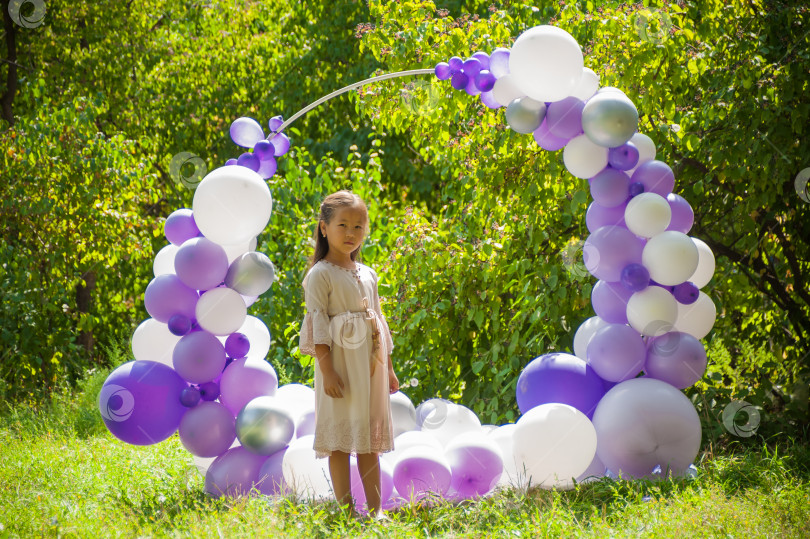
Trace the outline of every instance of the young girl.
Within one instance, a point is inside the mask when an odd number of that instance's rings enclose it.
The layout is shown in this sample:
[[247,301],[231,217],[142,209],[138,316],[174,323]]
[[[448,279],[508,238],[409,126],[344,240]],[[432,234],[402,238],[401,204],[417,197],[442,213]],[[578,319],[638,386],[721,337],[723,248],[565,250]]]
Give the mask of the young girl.
[[329,468],[336,499],[341,506],[348,505],[350,513],[356,515],[351,497],[349,455],[355,453],[370,514],[373,518],[381,518],[379,453],[393,450],[393,431],[389,395],[400,388],[390,359],[393,343],[387,323],[381,312],[377,288],[377,275],[371,268],[358,262],[357,257],[368,228],[368,211],[360,197],[348,191],[340,191],[327,197],[321,204],[318,225],[314,235],[315,251],[310,268],[303,282],[307,311],[302,324],[299,347],[302,353],[316,358],[315,373],[316,420],[314,449],[318,458],[329,456]]

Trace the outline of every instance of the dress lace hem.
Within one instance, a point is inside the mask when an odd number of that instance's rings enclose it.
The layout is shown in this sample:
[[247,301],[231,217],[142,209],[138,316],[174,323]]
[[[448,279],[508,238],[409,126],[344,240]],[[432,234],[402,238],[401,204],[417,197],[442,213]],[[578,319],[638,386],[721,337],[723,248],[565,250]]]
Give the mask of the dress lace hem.
[[313,448],[316,454],[316,458],[322,458],[330,456],[333,451],[340,451],[355,455],[360,454],[389,452],[394,449],[393,440],[393,429],[390,423],[378,422],[371,426],[367,420],[340,420],[326,425],[320,424],[316,430]]

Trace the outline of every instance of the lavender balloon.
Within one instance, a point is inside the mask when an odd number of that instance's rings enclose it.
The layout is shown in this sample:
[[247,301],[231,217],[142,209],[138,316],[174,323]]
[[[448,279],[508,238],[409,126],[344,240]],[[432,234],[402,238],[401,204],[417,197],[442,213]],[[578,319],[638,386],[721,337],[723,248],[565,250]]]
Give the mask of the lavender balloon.
[[482,92],[487,92],[491,90],[494,86],[496,79],[494,75],[490,71],[486,70],[481,70],[475,77],[475,83],[477,88]]
[[502,106],[495,98],[491,90],[489,91],[485,91],[480,94],[480,98],[482,102],[487,108],[492,109],[497,109]]
[[553,102],[548,106],[547,117],[548,128],[550,133],[560,138],[570,139],[582,133],[582,113],[585,103],[576,97],[570,96],[559,101]]
[[176,254],[174,264],[177,276],[189,287],[198,290],[207,290],[217,287],[223,282],[228,271],[228,257],[222,246],[204,237],[190,239],[180,247]]
[[698,339],[688,333],[670,332],[651,339],[647,344],[647,357],[644,369],[648,376],[668,383],[679,389],[684,389],[691,386],[701,379],[706,370],[707,362],[707,357],[705,348]]
[[[219,396],[220,392],[218,380],[220,378],[218,377],[212,381],[203,383],[199,385],[199,388],[202,400],[207,401],[215,401]],[[227,359],[226,364],[227,366]]]
[[599,279],[614,282],[619,281],[622,269],[630,263],[641,263],[643,244],[635,235],[625,228],[616,226],[603,226],[595,231],[587,238],[583,250],[584,263],[589,272]]
[[220,341],[213,335],[204,331],[190,333],[182,338],[176,344],[173,354],[173,365],[178,374],[184,379],[192,383],[203,383],[212,381],[221,373],[225,365],[225,350]]
[[268,126],[271,132],[275,133],[284,123],[283,116],[278,115],[271,118],[268,123]]
[[253,148],[257,142],[265,138],[260,124],[254,119],[246,117],[242,117],[235,120],[230,127],[230,135],[234,143],[245,148]]
[[593,202],[589,206],[586,212],[586,225],[589,231],[593,232],[604,226],[612,225],[626,228],[626,223],[624,217],[626,204],[622,204],[608,208]]
[[469,76],[464,73],[460,71],[456,71],[451,77],[451,86],[457,90],[461,90],[466,88],[469,82]]
[[548,151],[556,151],[566,146],[569,140],[558,137],[550,132],[548,126],[548,122],[544,119],[539,128],[533,132],[533,137],[540,147]]
[[182,208],[173,212],[168,216],[164,225],[164,233],[167,239],[173,244],[179,246],[189,239],[201,235],[194,220],[192,210],[187,208]]
[[260,492],[265,495],[286,494],[291,491],[284,480],[282,464],[286,448],[284,448],[267,458],[260,468],[258,477],[259,479],[258,487]]
[[643,183],[635,181],[637,182],[631,182],[629,188],[629,193],[631,198],[645,192],[645,187]]
[[472,58],[477,59],[480,64],[482,70],[488,70],[490,65],[490,58],[487,53],[482,51],[478,51],[472,55]]
[[193,386],[189,386],[184,389],[181,393],[181,404],[188,408],[193,408],[200,402],[201,396],[199,389]]
[[470,58],[465,60],[462,66],[463,71],[470,79],[474,79],[482,69],[481,64],[476,58]]
[[590,180],[590,191],[595,203],[605,207],[614,207],[625,203],[629,197],[629,178],[624,172],[610,168],[605,168]]
[[674,286],[672,291],[673,295],[678,302],[685,305],[689,305],[697,301],[699,297],[700,291],[698,287],[693,283],[688,281]]
[[618,282],[613,283],[599,280],[593,288],[591,299],[592,305],[597,315],[606,322],[614,324],[627,324],[626,310],[628,301],[633,292]]
[[452,474],[449,464],[444,456],[436,453],[433,448],[426,446],[417,446],[406,450],[399,459],[394,469],[393,481],[398,493],[408,499],[423,499],[429,492],[443,494],[447,491],[450,485]]
[[235,447],[230,449],[215,460],[208,469],[205,480],[205,491],[217,499],[223,495],[234,497],[248,494],[259,479],[259,473],[267,457],[254,454],[242,447]]
[[192,327],[192,322],[189,318],[182,314],[176,314],[169,319],[167,324],[170,332],[176,336],[183,336],[190,332]]
[[224,164],[224,166],[235,166],[237,163],[237,159],[235,158],[229,158]]
[[220,401],[236,415],[250,401],[259,396],[273,396],[278,388],[278,379],[274,369],[268,362],[263,359],[242,358],[233,361],[224,372],[220,384]]
[[667,230],[673,230],[687,234],[691,229],[694,223],[694,212],[689,202],[679,195],[673,193],[669,193],[666,198],[671,208],[671,220]]
[[203,402],[185,414],[179,426],[179,436],[182,444],[191,454],[205,458],[216,457],[226,452],[231,446],[236,438],[235,421],[233,414],[225,407],[219,403],[213,402]]
[[489,65],[489,69],[496,78],[500,78],[509,73],[509,62],[510,50],[505,48],[497,48],[490,54]]
[[225,351],[228,356],[232,358],[242,358],[246,356],[250,348],[250,342],[248,338],[244,333],[232,333],[226,340],[225,345]]
[[267,140],[261,140],[255,144],[254,149],[254,154],[258,157],[260,161],[274,156],[274,148],[272,144]]
[[629,170],[637,165],[639,158],[639,152],[637,147],[631,142],[627,142],[621,146],[613,148],[610,148],[608,155],[608,164],[613,168],[620,170]]
[[518,379],[516,389],[517,403],[522,414],[537,406],[549,403],[562,403],[572,406],[590,418],[606,389],[604,382],[584,360],[570,354],[562,353],[552,353],[534,358],[523,370]]
[[274,154],[276,158],[282,156],[289,151],[291,144],[289,137],[283,133],[278,133],[271,138],[270,141],[273,146],[275,150]]
[[181,395],[187,385],[177,373],[166,365],[150,361],[139,360],[126,363],[118,367],[108,376],[101,389],[98,399],[98,406],[106,427],[117,438],[127,443],[137,445],[148,445],[158,443],[170,437],[177,429],[184,415],[189,410],[181,403]]
[[445,62],[440,62],[435,66],[434,70],[435,76],[440,80],[446,80],[450,78],[452,74],[452,70],[449,64]]
[[463,434],[451,441],[445,448],[445,456],[452,472],[450,490],[455,492],[456,499],[472,499],[487,493],[499,482],[503,469],[503,460],[497,445],[482,432],[472,432]]
[[625,288],[632,292],[637,292],[642,290],[651,284],[649,272],[646,267],[641,264],[633,263],[634,264],[629,264],[622,269],[620,281]]
[[144,301],[145,307],[150,316],[160,322],[167,323],[171,317],[180,313],[190,319],[194,318],[196,305],[199,296],[197,292],[182,282],[177,275],[165,274],[157,277],[149,283],[144,294]]
[[666,198],[673,188],[675,180],[673,171],[666,163],[656,160],[653,160],[645,162],[638,166],[632,176],[631,181],[643,183],[646,192],[652,192],[660,195]]
[[269,156],[265,158],[260,160],[259,168],[256,172],[264,179],[268,179],[272,177],[277,170],[277,162],[274,156]]
[[463,65],[463,60],[457,56],[452,56],[448,61],[448,63],[453,73],[454,73],[462,69]]
[[260,165],[260,160],[255,154],[251,153],[243,153],[238,157],[237,161],[237,165],[242,166],[254,171],[254,172],[258,172]]
[[642,370],[646,355],[645,345],[639,333],[628,325],[620,324],[611,324],[598,330],[591,339],[587,348],[587,354],[588,362],[599,376],[605,380],[613,382],[619,382],[633,378]]

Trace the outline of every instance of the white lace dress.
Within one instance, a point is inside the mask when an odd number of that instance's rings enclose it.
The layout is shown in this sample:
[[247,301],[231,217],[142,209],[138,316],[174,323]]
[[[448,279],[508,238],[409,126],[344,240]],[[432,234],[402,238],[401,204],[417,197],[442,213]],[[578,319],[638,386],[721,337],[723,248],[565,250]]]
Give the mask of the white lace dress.
[[[316,419],[314,449],[318,458],[329,456],[334,450],[355,454],[387,452],[393,450],[393,430],[390,406],[387,359],[394,346],[387,323],[380,309],[376,271],[365,265],[356,262],[357,269],[353,271],[322,260],[314,265],[304,278],[306,313],[302,323],[299,345],[300,352],[315,357],[315,409]],[[323,378],[316,356],[315,344],[330,345],[333,365],[344,384],[343,398],[332,398],[324,393]]]

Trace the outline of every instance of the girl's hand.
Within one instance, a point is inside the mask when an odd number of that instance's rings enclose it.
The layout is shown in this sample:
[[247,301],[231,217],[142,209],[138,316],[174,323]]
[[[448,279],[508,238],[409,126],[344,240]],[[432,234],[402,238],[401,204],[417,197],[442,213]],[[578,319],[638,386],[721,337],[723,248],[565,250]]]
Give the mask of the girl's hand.
[[322,372],[323,376],[324,392],[329,396],[333,398],[343,398],[344,383],[340,377],[334,369],[332,369]]
[[388,372],[389,388],[389,392],[392,394],[399,390],[399,382],[397,377],[393,370],[389,368]]

